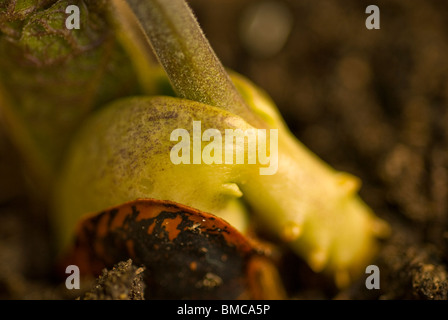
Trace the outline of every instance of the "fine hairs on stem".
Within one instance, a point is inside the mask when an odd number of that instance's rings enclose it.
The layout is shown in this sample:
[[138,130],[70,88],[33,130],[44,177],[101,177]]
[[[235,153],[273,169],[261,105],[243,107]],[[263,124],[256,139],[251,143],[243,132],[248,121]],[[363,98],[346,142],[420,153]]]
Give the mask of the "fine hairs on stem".
[[222,108],[240,116],[256,127],[266,127],[264,123],[255,117],[236,89],[227,73],[208,42],[191,10],[184,0],[172,0],[168,1],[160,0],[125,0],[137,18],[143,30],[147,36],[161,64],[167,73],[175,92],[179,97]]

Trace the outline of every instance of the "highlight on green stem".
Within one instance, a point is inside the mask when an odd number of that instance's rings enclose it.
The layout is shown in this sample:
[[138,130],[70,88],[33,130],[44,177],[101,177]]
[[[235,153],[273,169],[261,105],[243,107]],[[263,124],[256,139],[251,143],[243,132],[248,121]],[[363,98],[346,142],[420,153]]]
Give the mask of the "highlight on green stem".
[[[124,18],[131,25],[138,25],[142,28],[127,28],[140,35],[125,37],[124,46],[131,50],[141,50],[140,58],[151,45],[168,79],[159,76],[160,81],[170,81],[176,96],[141,96],[117,100],[102,109],[88,120],[76,136],[67,155],[55,192],[55,219],[61,247],[67,246],[73,234],[74,226],[82,215],[139,198],[151,198],[174,201],[219,216],[244,233],[255,219],[272,234],[306,260],[313,270],[327,272],[335,277],[337,284],[342,286],[365,270],[375,253],[378,237],[388,234],[389,226],[376,216],[357,194],[360,184],[360,180],[347,173],[338,172],[322,161],[296,139],[287,127],[275,105],[266,94],[243,76],[225,70],[211,48],[190,9],[183,0],[113,0],[117,22]],[[176,143],[169,139],[174,129],[185,128],[193,138],[192,121],[201,121],[203,130],[216,129],[224,135],[226,129],[278,129],[278,171],[272,175],[260,175],[258,165],[204,164],[173,164],[169,157],[170,151]],[[139,79],[149,78],[153,75],[140,73]],[[136,16],[129,14],[129,8]]]

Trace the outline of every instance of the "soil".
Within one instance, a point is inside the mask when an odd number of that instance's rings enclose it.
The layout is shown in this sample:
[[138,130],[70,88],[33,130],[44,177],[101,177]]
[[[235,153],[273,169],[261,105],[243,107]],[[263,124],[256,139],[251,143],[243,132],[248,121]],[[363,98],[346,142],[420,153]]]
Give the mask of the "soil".
[[[376,214],[390,223],[393,233],[383,243],[375,263],[381,271],[380,290],[366,290],[364,277],[344,291],[338,291],[319,275],[312,274],[300,259],[286,255],[281,268],[282,276],[288,280],[286,288],[291,298],[306,299],[448,299],[448,62],[448,2],[392,0],[378,3],[381,14],[381,30],[367,30],[365,7],[374,3],[357,0],[304,0],[274,1],[283,5],[278,16],[271,19],[290,19],[291,24],[285,24],[283,43],[270,43],[266,35],[271,28],[267,17],[248,41],[240,25],[248,25],[249,13],[266,1],[250,0],[190,0],[191,4],[209,41],[224,65],[246,76],[268,92],[276,103],[291,129],[302,142],[336,169],[350,172],[362,179],[361,197],[374,209]],[[51,245],[46,218],[26,193],[16,155],[2,132],[0,138],[0,261],[0,299],[72,299],[84,293],[68,293],[62,288],[64,284],[56,281],[52,272]],[[136,271],[128,265],[129,275],[113,277],[130,286]],[[104,290],[91,293],[90,297],[104,298]],[[263,50],[263,41],[272,48]]]
[[143,280],[143,268],[138,268],[132,264],[132,260],[129,260],[125,262],[119,262],[116,267],[115,267],[110,270],[104,269],[101,276],[98,277],[92,289],[83,294],[80,298],[82,300],[144,300],[144,294],[145,284]]

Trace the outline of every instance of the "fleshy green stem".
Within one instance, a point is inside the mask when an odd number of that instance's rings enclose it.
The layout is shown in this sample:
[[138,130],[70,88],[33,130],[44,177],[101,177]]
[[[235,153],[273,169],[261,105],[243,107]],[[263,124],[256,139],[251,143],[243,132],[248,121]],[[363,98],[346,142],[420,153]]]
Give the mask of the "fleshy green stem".
[[[140,21],[161,63],[166,70],[178,95],[184,99],[163,96],[153,97],[139,97],[118,101],[93,117],[80,132],[67,159],[56,198],[63,242],[67,237],[67,231],[82,214],[101,210],[112,205],[139,198],[167,199],[219,216],[241,230],[247,229],[246,203],[254,214],[254,218],[306,260],[314,271],[333,272],[338,285],[343,286],[349,283],[351,277],[364,271],[375,252],[376,238],[388,232],[388,226],[376,217],[357,195],[360,181],[349,174],[338,172],[324,163],[307,149],[289,132],[275,106],[260,90],[241,77],[233,75],[231,80],[208,44],[190,10],[183,0],[126,0]],[[203,128],[214,129],[213,154],[221,148],[221,155],[226,153],[226,144],[222,145],[222,135],[227,129],[240,130],[269,127],[278,139],[269,139],[270,167],[276,170],[263,175],[261,163],[253,166],[248,163],[238,166],[221,161],[210,161],[212,156],[205,151],[212,143],[198,150],[209,160],[198,165],[187,162],[174,163],[170,154],[178,146],[170,137],[178,128],[191,128],[193,120],[200,120]],[[186,143],[185,152],[190,152],[190,133],[195,134],[194,126],[181,141]],[[267,146],[267,137],[257,136],[257,146]],[[241,94],[237,93],[234,83]]]
[[242,117],[248,122],[256,127],[266,127],[266,124],[255,116],[236,89],[224,68],[206,39],[191,10],[184,0],[126,0],[131,9],[137,17],[153,48],[160,62],[166,71],[176,93],[180,97],[214,106],[219,107]]

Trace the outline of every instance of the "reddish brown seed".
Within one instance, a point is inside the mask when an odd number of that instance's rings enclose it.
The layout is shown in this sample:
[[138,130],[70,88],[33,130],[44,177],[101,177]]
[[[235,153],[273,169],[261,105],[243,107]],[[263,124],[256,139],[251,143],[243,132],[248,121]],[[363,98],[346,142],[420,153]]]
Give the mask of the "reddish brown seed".
[[[242,297],[250,297],[250,283],[247,273],[249,262],[256,253],[250,241],[225,221],[215,216],[190,207],[171,202],[152,199],[139,199],[84,218],[80,223],[76,239],[76,244],[71,254],[72,263],[79,265],[81,272],[99,274],[102,268],[114,266],[117,262],[131,258],[136,266],[145,266],[145,277],[147,284],[147,299],[234,299]],[[209,283],[210,275],[214,275],[213,279],[221,279],[213,282],[214,286],[203,283]]]

